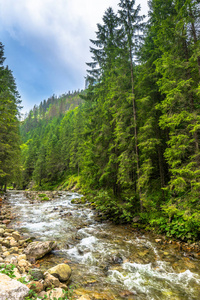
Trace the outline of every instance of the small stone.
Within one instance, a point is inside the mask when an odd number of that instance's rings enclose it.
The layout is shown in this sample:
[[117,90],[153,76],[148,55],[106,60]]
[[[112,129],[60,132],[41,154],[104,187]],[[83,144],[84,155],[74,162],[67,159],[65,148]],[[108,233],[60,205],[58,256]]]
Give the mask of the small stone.
[[5,231],[10,234],[10,233],[14,232],[14,229],[7,228]]
[[13,238],[11,238],[10,241],[10,246],[13,247],[14,247],[18,245],[17,241]]
[[15,269],[14,267],[13,272],[15,273],[13,273],[15,277],[16,280],[22,277],[21,276],[21,275],[16,267]]
[[3,253],[4,257],[6,257],[10,255],[10,252],[8,251],[4,252]]
[[5,239],[2,241],[2,245],[8,248],[10,247],[10,241],[8,239]]
[[17,265],[18,261],[16,257],[12,255],[10,255],[6,257],[5,261],[11,264]]
[[44,291],[40,292],[38,295],[39,299],[45,299],[46,296],[47,298],[47,293]]
[[18,260],[22,260],[22,259],[26,260],[27,258],[25,254],[22,254],[18,256]]
[[58,278],[55,277],[47,272],[45,272],[44,275],[45,276],[44,283],[44,287],[46,288],[59,287],[60,285],[60,280],[59,282]]
[[61,298],[65,296],[65,292],[60,288],[55,288],[55,289],[48,291],[47,294],[48,299],[52,300]]
[[12,237],[17,241],[19,241],[21,237],[19,233],[15,231],[15,232],[12,233]]
[[20,240],[19,239],[18,244],[21,246],[27,242],[24,240]]
[[31,265],[27,260],[21,259],[20,261],[19,259],[18,266],[22,272],[24,270],[28,271],[30,269]]
[[40,293],[41,292],[44,290],[44,284],[43,286],[42,282],[38,281],[32,281],[28,283],[27,286],[28,288],[36,292],[36,293]]
[[18,251],[20,251],[18,247],[13,247],[9,249],[10,253],[15,253],[16,254],[20,252]]
[[0,228],[0,236],[4,236],[3,235],[5,231],[3,228]]

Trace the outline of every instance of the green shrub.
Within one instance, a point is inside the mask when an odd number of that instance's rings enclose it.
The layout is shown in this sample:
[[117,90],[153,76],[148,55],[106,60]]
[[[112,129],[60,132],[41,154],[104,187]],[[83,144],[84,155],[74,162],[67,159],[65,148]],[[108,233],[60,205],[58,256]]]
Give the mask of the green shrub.
[[41,198],[46,196],[46,194],[42,193],[37,195],[40,197],[41,197]]
[[49,197],[44,197],[40,200],[43,201],[49,201],[50,200]]

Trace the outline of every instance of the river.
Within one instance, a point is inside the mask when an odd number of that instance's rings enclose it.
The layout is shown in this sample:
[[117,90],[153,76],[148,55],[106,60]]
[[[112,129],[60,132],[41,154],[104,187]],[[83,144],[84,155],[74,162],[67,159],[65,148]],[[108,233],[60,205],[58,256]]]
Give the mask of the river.
[[200,260],[192,257],[183,252],[177,250],[176,245],[170,244],[163,245],[155,242],[155,237],[151,234],[134,231],[128,226],[120,226],[114,225],[109,222],[101,222],[96,221],[95,212],[83,204],[71,204],[72,199],[82,197],[78,193],[60,192],[59,196],[50,201],[30,203],[29,199],[25,197],[24,193],[19,191],[12,191],[8,193],[8,201],[12,206],[12,210],[16,218],[12,221],[11,225],[22,234],[32,236],[39,240],[56,240],[58,244],[58,249],[44,259],[39,261],[40,265],[43,270],[62,262],[66,262],[72,267],[72,285],[75,285],[89,293],[95,292],[102,293],[102,300],[123,299],[152,300],[156,299],[187,300],[200,299]]

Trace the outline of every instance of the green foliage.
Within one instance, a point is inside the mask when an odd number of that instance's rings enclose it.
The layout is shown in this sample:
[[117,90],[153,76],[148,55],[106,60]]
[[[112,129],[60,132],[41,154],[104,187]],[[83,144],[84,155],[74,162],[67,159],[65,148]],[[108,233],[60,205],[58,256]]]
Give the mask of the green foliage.
[[46,196],[46,194],[42,193],[37,195],[40,197],[41,197],[41,198]]
[[1,273],[5,274],[11,278],[15,278],[14,271],[15,265],[11,264],[1,264],[0,267],[0,273]]
[[119,202],[112,194],[112,192],[108,193],[110,192],[105,191],[101,191],[97,192],[97,194],[93,199],[95,206],[96,209],[102,212],[104,217],[110,219],[117,224],[128,223],[132,220],[133,217],[136,212],[134,201],[136,199],[132,198],[126,199],[126,202]]
[[[169,1],[149,0],[149,17],[146,27],[140,14],[140,6],[135,7],[135,0],[119,0],[119,10],[116,15],[111,7],[103,14],[102,23],[97,25],[96,39],[91,40],[92,46],[90,50],[93,59],[88,65],[86,82],[87,88],[79,98],[78,92],[72,95],[53,96],[33,109],[21,125],[22,143],[22,169],[23,187],[27,187],[31,179],[38,190],[58,189],[81,189],[93,206],[102,212],[105,217],[119,223],[130,222],[134,216],[140,213],[142,226],[158,229],[170,236],[191,240],[199,238],[199,222],[198,215],[200,208],[199,202],[200,182],[200,130],[199,81],[200,77],[199,32],[199,5],[198,1],[168,0]],[[139,33],[143,33],[142,43]]]
[[50,200],[49,197],[44,197],[40,200],[43,201],[49,201]]
[[19,126],[19,105],[21,101],[17,90],[14,78],[11,71],[6,67],[4,67],[3,63],[5,59],[4,54],[4,47],[0,41],[0,187],[6,189],[7,184],[14,182],[19,185],[20,183],[20,150],[19,143],[20,145]]

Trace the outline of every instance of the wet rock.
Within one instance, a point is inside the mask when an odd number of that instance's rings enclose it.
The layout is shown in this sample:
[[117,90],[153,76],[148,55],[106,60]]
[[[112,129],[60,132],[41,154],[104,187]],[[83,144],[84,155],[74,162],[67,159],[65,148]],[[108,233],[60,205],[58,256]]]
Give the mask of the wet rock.
[[59,282],[58,278],[55,277],[47,272],[45,272],[44,275],[45,279],[44,277],[44,287],[47,288],[59,287],[60,285],[60,280]]
[[65,296],[65,292],[60,288],[56,288],[52,290],[51,290],[46,293],[48,299],[52,300],[57,299],[61,299]]
[[44,275],[42,271],[39,269],[34,268],[36,269],[31,269],[29,272],[30,275],[32,276],[33,280],[40,281],[38,280],[44,279]]
[[48,270],[48,274],[49,273],[52,275],[56,277],[61,281],[68,281],[71,275],[71,267],[70,269],[69,265],[65,264],[60,264]]
[[42,258],[45,255],[50,252],[54,249],[55,249],[57,245],[56,242],[52,241],[46,241],[44,242],[34,242],[30,243],[26,249],[25,248],[24,252],[28,257],[32,257],[36,259]]
[[120,255],[120,254],[117,255],[112,257],[111,259],[111,263],[114,264],[122,264],[123,263],[123,259]]
[[9,299],[10,300],[22,300],[27,296],[29,292],[29,288],[25,285],[16,280],[12,279],[6,275],[0,273],[0,299],[3,300]]

